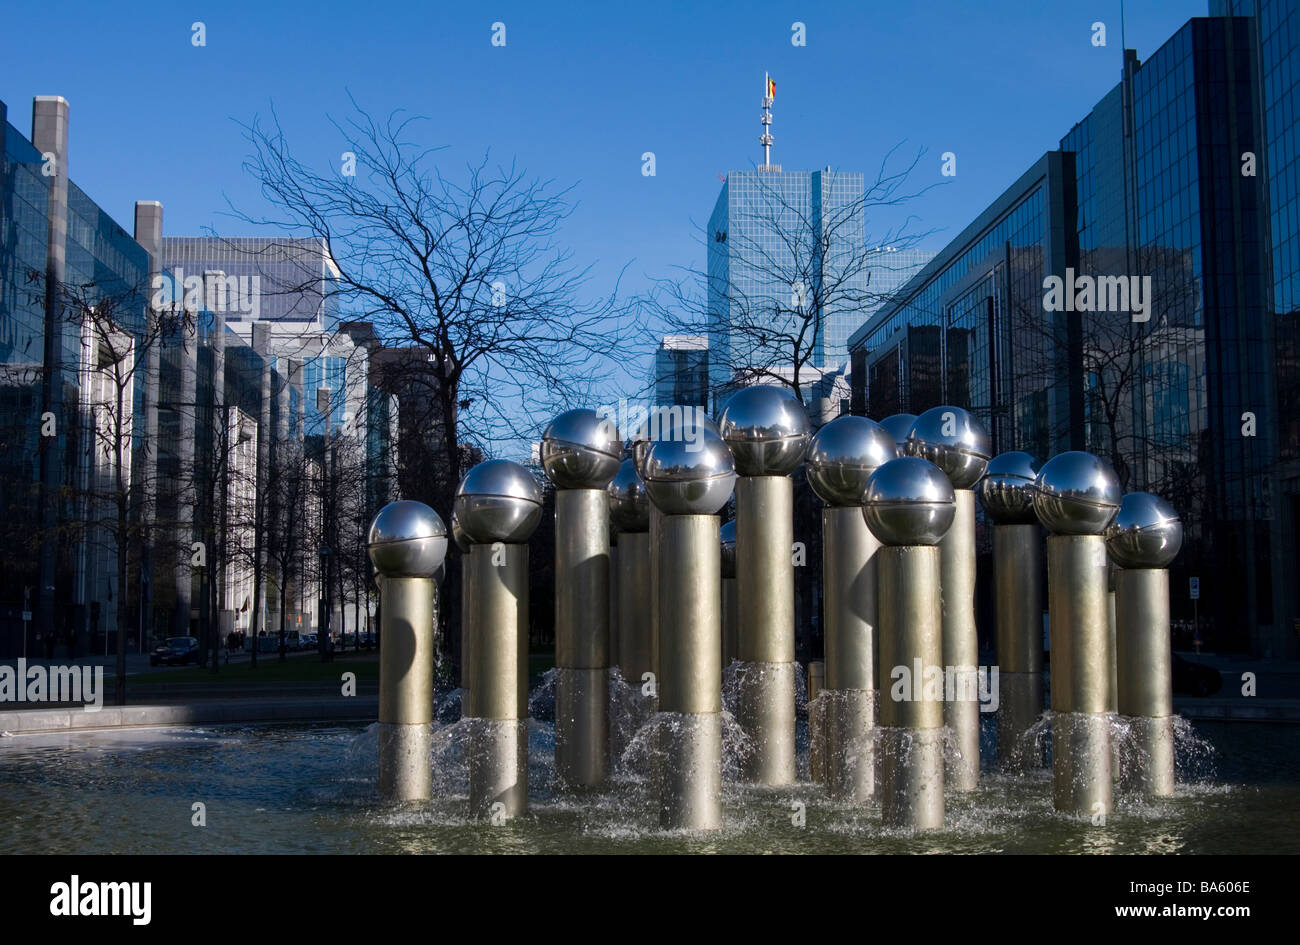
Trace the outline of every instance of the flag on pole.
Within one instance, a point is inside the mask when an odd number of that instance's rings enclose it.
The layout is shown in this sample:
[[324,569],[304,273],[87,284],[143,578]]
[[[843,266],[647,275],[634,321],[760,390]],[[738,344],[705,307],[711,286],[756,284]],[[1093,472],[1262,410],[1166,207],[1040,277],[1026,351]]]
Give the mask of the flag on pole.
[[766,89],[765,94],[766,98],[770,99],[774,99],[775,93],[775,83],[769,76],[765,74]]

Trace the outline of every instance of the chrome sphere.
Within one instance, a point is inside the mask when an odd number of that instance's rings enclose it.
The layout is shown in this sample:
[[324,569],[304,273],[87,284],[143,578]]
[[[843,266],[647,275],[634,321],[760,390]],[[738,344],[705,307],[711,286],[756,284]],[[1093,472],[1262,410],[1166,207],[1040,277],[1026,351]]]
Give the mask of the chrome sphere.
[[915,414],[905,413],[898,413],[882,419],[879,423],[894,439],[901,455],[911,428],[917,418]]
[[949,477],[955,489],[971,489],[984,473],[992,454],[991,440],[987,432],[977,418],[962,408],[953,406],[939,406],[926,411],[917,418],[908,434],[905,450],[907,454],[925,459],[939,466]]
[[1104,531],[1110,558],[1122,568],[1167,568],[1181,549],[1183,534],[1182,524],[1175,510],[1167,501],[1156,495],[1144,491],[1124,495],[1117,515]]
[[693,442],[677,439],[657,441],[652,445],[646,457],[644,482],[651,501],[665,514],[716,514],[726,503],[733,491],[736,477],[732,455],[727,446],[717,435],[701,428]]
[[637,474],[634,461],[630,458],[623,461],[608,488],[611,523],[619,529],[628,532],[646,532],[649,526],[649,498],[644,484]]
[[376,571],[386,577],[432,577],[443,562],[447,548],[447,533],[443,521],[433,509],[419,501],[399,500],[382,507],[371,522],[368,535],[369,554]]
[[549,478],[561,489],[605,488],[618,470],[622,453],[622,447],[615,422],[591,409],[579,408],[562,412],[549,424],[544,433],[541,448],[542,464]]
[[450,520],[450,529],[452,538],[458,549],[462,552],[468,552],[470,543],[464,531],[454,510]]
[[809,422],[806,409],[789,389],[772,386],[752,386],[740,389],[729,398],[718,419],[719,432],[733,453],[738,474],[744,476],[785,476],[797,469],[805,454],[809,440]]
[[938,466],[917,457],[903,456],[884,463],[869,478],[864,499],[863,514],[869,529],[885,545],[900,546],[936,545],[947,532],[955,516],[955,493],[949,478]]
[[736,578],[736,534],[735,521],[731,520],[723,524],[720,528],[721,560],[721,578]]
[[977,489],[981,503],[988,514],[996,524],[1032,524],[1037,522],[1033,504],[1033,486],[1039,470],[1037,462],[1028,452],[1012,451],[999,454],[989,462],[984,476],[979,482]]
[[1121,489],[1118,479],[1109,464],[1087,452],[1071,451],[1055,456],[1042,467],[1035,481],[1033,499],[1035,511],[1041,523],[1054,534],[1069,535],[1101,534],[1114,517],[1120,505]]
[[655,442],[677,438],[693,442],[698,429],[704,429],[714,434],[719,434],[718,426],[702,407],[677,405],[669,407],[658,407],[651,410],[649,416],[636,430],[629,441],[628,450],[638,473],[644,479],[645,461],[650,448]]
[[454,503],[454,513],[471,545],[497,542],[518,543],[526,541],[538,525],[542,514],[542,501],[539,487],[532,475],[521,465],[505,460],[490,460],[478,464],[468,471],[458,487]]
[[895,439],[882,426],[864,417],[846,415],[838,417],[823,426],[811,439],[807,453],[805,472],[810,484],[819,497],[830,506],[861,506],[869,477],[876,468],[898,455]]

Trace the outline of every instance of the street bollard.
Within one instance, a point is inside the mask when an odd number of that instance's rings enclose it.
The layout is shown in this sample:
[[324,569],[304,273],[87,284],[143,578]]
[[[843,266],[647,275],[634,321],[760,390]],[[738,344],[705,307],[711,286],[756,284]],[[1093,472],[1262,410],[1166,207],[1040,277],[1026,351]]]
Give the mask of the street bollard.
[[712,830],[722,824],[721,621],[719,522],[717,515],[732,493],[735,481],[733,459],[725,444],[714,433],[702,429],[693,444],[678,440],[660,441],[651,446],[646,457],[644,480],[650,499],[662,511],[663,552],[655,594],[659,600],[660,628],[659,742],[654,775],[660,806],[660,825],[666,829]]
[[401,801],[430,800],[432,793],[431,747],[432,743],[434,653],[435,648],[434,601],[436,592],[433,577],[445,557],[447,542],[445,525],[435,511],[422,503],[402,499],[385,506],[375,515],[368,533],[369,556],[380,578],[381,603],[378,789],[382,799]]
[[633,718],[611,729],[613,756],[618,759],[626,749],[628,741],[653,713],[655,708],[653,654],[650,618],[650,538],[648,533],[650,501],[631,458],[623,461],[608,489],[611,522],[618,528],[616,594],[617,664],[624,680],[633,693]]
[[1039,469],[1031,454],[1016,451],[1003,453],[991,460],[978,489],[982,506],[992,520],[997,661],[999,670],[998,755],[1001,766],[1009,772],[1022,773],[1038,766],[1040,760],[1026,736],[1042,713],[1042,552],[1038,521],[1033,506],[1033,485]]
[[1121,568],[1116,574],[1118,713],[1128,718],[1135,736],[1136,757],[1126,766],[1130,786],[1149,796],[1168,796],[1174,793],[1175,775],[1168,567],[1181,549],[1183,529],[1176,512],[1168,502],[1150,493],[1130,493],[1123,498],[1118,514],[1105,532],[1109,556]]
[[870,801],[875,791],[875,705],[878,689],[878,611],[876,554],[881,545],[867,525],[861,509],[870,475],[882,464],[897,457],[896,441],[883,427],[863,417],[841,416],[824,425],[810,441],[806,469],[809,484],[827,506],[822,510],[823,556],[823,605],[826,693],[824,699],[827,792],[836,800],[864,804]]
[[735,523],[734,520],[722,524],[720,530],[722,614],[722,667],[724,671],[738,658],[739,648],[738,613],[736,565]]
[[794,623],[793,512],[793,483],[790,477],[802,461],[810,437],[807,411],[788,389],[769,386],[744,387],[730,397],[719,418],[719,431],[733,453],[739,479],[735,487],[736,561],[740,668],[737,675],[739,723],[753,742],[753,751],[744,759],[742,777],[748,782],[769,786],[791,785],[796,779],[795,722],[796,677]]
[[532,475],[519,464],[503,460],[490,460],[470,468],[457,489],[454,513],[469,543],[469,620],[473,654],[469,748],[469,800],[471,813],[477,817],[514,817],[526,811],[528,802],[528,539],[541,520],[541,493]]
[[1091,454],[1073,451],[1056,456],[1044,464],[1034,484],[1034,507],[1038,518],[1051,534],[1047,541],[1053,761],[1053,799],[1056,810],[1082,817],[1103,818],[1111,812],[1113,802],[1109,702],[1110,643],[1107,596],[1108,566],[1105,540],[1101,534],[1117,513],[1120,497],[1119,482],[1110,466]]
[[545,430],[541,453],[544,470],[557,487],[555,521],[555,610],[556,660],[555,742],[557,779],[568,789],[600,786],[608,778],[611,746],[609,735],[609,497],[606,489],[619,468],[622,449],[614,422],[587,408],[578,408],[559,414]]
[[980,709],[978,691],[978,642],[974,609],[976,569],[974,486],[983,475],[991,455],[990,438],[981,423],[965,409],[953,406],[938,406],[920,414],[909,433],[906,453],[928,460],[941,468],[948,476],[955,491],[955,513],[952,525],[940,542],[943,657],[945,687],[944,718],[957,750],[949,756],[945,784],[951,791],[964,792],[976,790],[979,780]]
[[862,513],[874,536],[885,546],[877,550],[881,702],[878,750],[882,757],[880,790],[883,822],[887,825],[921,830],[942,828],[944,821],[944,735],[939,543],[951,525],[955,512],[954,489],[943,471],[927,461],[911,456],[890,460],[879,467],[868,480]]

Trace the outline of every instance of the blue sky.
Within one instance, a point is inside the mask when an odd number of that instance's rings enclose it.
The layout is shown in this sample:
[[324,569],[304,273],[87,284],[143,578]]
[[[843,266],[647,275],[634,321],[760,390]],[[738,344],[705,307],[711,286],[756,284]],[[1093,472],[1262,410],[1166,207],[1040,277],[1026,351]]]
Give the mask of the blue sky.
[[[593,292],[606,290],[617,271],[630,262],[625,288],[635,292],[676,265],[703,265],[695,227],[707,219],[724,173],[761,162],[759,108],[765,70],[777,81],[773,160],[790,169],[838,168],[873,173],[890,146],[928,149],[915,184],[940,181],[940,154],[957,154],[957,177],[907,207],[924,228],[941,229],[925,246],[938,250],[1118,82],[1122,52],[1119,3],[1066,0],[968,2],[520,4],[192,2],[9,4],[0,36],[0,91],[13,124],[29,132],[32,95],[61,94],[71,102],[70,172],[79,185],[129,229],[135,199],[161,199],[170,235],[249,232],[221,213],[227,198],[255,213],[261,198],[239,168],[248,147],[235,124],[275,108],[301,158],[336,164],[341,149],[324,116],[345,114],[349,90],[370,111],[400,108],[431,117],[428,144],[448,144],[439,165],[455,170],[485,151],[574,188],[580,205],[563,235],[579,262],[595,264]],[[1190,17],[1206,15],[1206,0],[1127,3],[1126,40],[1145,59]],[[191,23],[206,24],[207,46],[191,45]],[[807,46],[792,46],[792,22],[805,23]],[[1106,24],[1107,46],[1091,45],[1093,22]],[[506,24],[506,46],[491,46],[492,23]],[[645,150],[656,153],[656,177],[640,173]]]

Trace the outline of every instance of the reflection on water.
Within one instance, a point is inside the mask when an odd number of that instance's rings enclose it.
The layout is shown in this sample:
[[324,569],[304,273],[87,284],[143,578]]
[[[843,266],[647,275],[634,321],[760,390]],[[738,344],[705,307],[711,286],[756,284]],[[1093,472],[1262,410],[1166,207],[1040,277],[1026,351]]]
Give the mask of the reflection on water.
[[[1014,778],[987,769],[977,792],[947,796],[947,829],[921,836],[882,827],[878,807],[855,808],[830,802],[819,785],[804,783],[785,791],[726,784],[724,830],[707,837],[660,833],[640,750],[650,741],[646,728],[632,736],[619,776],[608,789],[594,796],[566,797],[553,794],[553,733],[549,723],[530,722],[531,812],[500,827],[468,819],[464,765],[465,723],[455,722],[439,728],[432,757],[438,799],[424,806],[382,806],[375,797],[376,743],[373,727],[331,725],[148,730],[4,738],[0,751],[0,852],[125,853],[164,852],[376,852],[1078,852],[1119,853],[1300,852],[1300,726],[1229,723],[1180,724],[1180,777],[1186,777],[1173,798],[1150,801],[1117,793],[1117,810],[1103,827],[1064,818],[1052,811],[1049,769]],[[744,735],[728,724],[729,762],[744,749]],[[207,827],[191,826],[195,802],[205,804]]]

